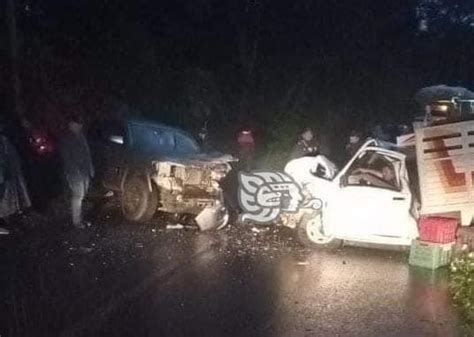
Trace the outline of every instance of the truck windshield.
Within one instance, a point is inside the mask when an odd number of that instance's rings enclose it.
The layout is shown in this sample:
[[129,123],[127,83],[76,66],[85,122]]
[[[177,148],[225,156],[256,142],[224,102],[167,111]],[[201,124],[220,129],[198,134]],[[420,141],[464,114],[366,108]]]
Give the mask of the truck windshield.
[[179,155],[200,153],[199,147],[193,139],[183,133],[165,129],[134,125],[132,127],[134,147],[145,153],[161,154],[166,155]]
[[200,149],[196,141],[190,137],[184,134],[180,133],[176,133],[174,134],[175,144],[175,151],[180,154],[190,154],[199,153]]
[[399,160],[373,151],[367,151],[354,161],[345,176],[345,180],[344,184],[347,186],[369,186],[395,190],[400,190],[400,184],[397,172],[401,164]]

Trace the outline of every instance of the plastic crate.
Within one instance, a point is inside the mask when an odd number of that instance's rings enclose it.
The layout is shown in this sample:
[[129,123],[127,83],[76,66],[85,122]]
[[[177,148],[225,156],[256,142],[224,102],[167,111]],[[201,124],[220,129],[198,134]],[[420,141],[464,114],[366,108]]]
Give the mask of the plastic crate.
[[415,266],[426,268],[434,270],[440,267],[448,265],[451,261],[453,244],[452,243],[444,244],[434,243],[417,240],[413,240],[410,251],[409,262],[410,265]]
[[424,241],[438,243],[452,243],[456,241],[456,232],[458,224],[458,220],[457,219],[441,217],[422,217],[419,221],[419,240]]

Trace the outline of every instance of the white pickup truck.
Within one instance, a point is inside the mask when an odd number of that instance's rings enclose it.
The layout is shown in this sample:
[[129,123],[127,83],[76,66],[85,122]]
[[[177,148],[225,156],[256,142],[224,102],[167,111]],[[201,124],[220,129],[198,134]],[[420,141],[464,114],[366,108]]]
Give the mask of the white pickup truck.
[[384,244],[407,245],[418,235],[416,221],[413,212],[414,198],[410,188],[405,154],[383,148],[374,139],[365,143],[343,169],[336,173],[323,176],[318,174],[320,165],[327,171],[319,157],[305,157],[292,160],[286,165],[285,170],[303,190],[304,195],[322,200],[322,208],[318,210],[303,208],[298,213],[282,215],[282,224],[296,229],[298,239],[307,246],[324,247],[332,247],[339,246],[343,240]]
[[395,150],[389,149],[374,140],[367,141],[340,172],[335,172],[328,167],[326,175],[318,174],[318,166],[325,166],[324,162],[330,163],[327,159],[306,157],[293,160],[286,165],[285,172],[294,178],[295,182],[301,186],[308,197],[321,199],[323,207],[319,210],[305,208],[294,214],[284,214],[281,218],[282,224],[295,229],[299,240],[307,246],[320,247],[337,247],[344,241],[355,241],[379,244],[410,245],[412,240],[418,236],[417,219],[420,215],[440,215],[460,218],[462,225],[470,225],[474,212],[474,121],[470,121],[425,128],[416,130],[411,143],[415,147]]

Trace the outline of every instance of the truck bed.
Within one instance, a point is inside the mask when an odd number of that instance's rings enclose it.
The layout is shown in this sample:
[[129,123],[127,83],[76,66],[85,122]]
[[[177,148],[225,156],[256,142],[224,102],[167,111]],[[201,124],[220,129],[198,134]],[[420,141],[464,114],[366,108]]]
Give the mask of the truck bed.
[[474,214],[474,188],[473,184],[474,170],[474,121],[461,122],[422,128],[415,130],[416,152],[421,202],[422,206],[421,214],[447,214],[461,218],[462,225],[470,225]]

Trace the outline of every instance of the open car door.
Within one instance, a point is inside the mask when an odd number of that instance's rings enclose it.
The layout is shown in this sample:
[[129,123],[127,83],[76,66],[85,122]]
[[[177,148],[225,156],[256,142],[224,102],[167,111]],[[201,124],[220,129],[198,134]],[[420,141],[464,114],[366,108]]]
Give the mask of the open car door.
[[358,153],[338,175],[334,183],[339,183],[339,189],[332,201],[328,204],[326,218],[334,235],[341,238],[366,241],[385,244],[408,244],[412,238],[417,236],[416,221],[412,217],[410,212],[412,200],[405,163],[405,154],[376,147],[367,146],[360,149]]

